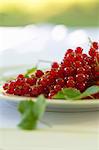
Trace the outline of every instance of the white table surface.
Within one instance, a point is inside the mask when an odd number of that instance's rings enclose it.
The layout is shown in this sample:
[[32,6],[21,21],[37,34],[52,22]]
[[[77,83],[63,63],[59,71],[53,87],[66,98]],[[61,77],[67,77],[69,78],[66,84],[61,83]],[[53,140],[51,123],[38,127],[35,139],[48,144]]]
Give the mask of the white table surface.
[[[32,150],[32,148],[36,150],[63,150],[67,149],[72,150],[99,150],[99,112],[93,112],[73,113],[64,113],[46,112],[43,117],[40,123],[38,123],[38,130],[29,132],[21,131],[17,128],[17,125],[20,119],[20,116],[17,110],[14,105],[12,105],[8,102],[0,100],[0,136],[1,140],[0,147],[5,149],[3,150],[11,149],[15,148],[15,150],[20,150],[17,148],[22,147],[23,149],[21,150],[28,148],[28,147]],[[24,145],[23,146],[22,141],[24,141]],[[31,138],[32,139],[34,140],[32,142]]]

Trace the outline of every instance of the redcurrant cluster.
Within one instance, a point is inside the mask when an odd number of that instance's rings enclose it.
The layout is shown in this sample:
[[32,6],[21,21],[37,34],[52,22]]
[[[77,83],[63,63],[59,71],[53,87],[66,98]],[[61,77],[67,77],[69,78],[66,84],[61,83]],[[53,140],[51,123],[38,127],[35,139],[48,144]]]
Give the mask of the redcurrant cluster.
[[[83,53],[83,49],[81,47],[77,47],[76,50],[68,49],[65,54],[63,61],[59,64],[56,62],[53,63],[51,69],[48,71],[43,72],[42,70],[37,70],[35,73],[28,77],[25,77],[25,76],[21,74],[14,80],[8,82],[4,84],[3,89],[7,92],[5,93],[22,96],[36,97],[41,94],[43,94],[46,98],[50,98],[50,99],[58,92],[63,88],[65,87],[70,88],[75,88],[81,91],[82,92],[92,85],[99,85],[99,43],[97,42],[93,42],[91,45],[89,52],[89,55]],[[99,99],[99,92],[96,97],[97,98],[98,97]]]

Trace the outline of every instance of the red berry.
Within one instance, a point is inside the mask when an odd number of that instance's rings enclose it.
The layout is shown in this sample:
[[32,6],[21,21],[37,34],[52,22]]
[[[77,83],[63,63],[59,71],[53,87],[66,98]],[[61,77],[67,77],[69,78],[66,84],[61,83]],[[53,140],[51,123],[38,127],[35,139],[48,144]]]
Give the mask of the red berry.
[[21,90],[19,89],[15,89],[14,91],[14,95],[16,95],[23,96]]
[[20,74],[16,77],[22,79],[24,78],[24,75],[22,74]]
[[40,84],[44,87],[46,87],[48,85],[48,81],[47,78],[43,78],[39,81],[39,85]]
[[87,54],[82,54],[83,58],[86,58],[87,56]]
[[61,85],[59,86],[63,87],[65,83],[63,79],[62,78],[58,78],[57,80],[56,78],[56,84]]
[[83,61],[83,64],[90,64],[91,62],[91,57],[85,57]]
[[59,66],[60,65],[56,62],[53,62],[52,67],[53,68],[58,68]]
[[67,53],[66,59],[67,61],[74,62],[75,58],[74,55],[75,57],[75,53],[73,52],[68,54]]
[[35,74],[37,78],[38,77],[39,78],[43,76],[44,74],[42,70],[37,70]]
[[99,92],[97,93],[93,95],[92,95],[95,99],[99,100]]
[[77,68],[82,66],[82,62],[80,61],[75,61],[74,64],[75,67]]
[[38,88],[38,93],[41,94],[43,93],[44,89],[45,88],[41,85],[39,85]]
[[85,74],[86,78],[86,81],[88,81],[90,76],[87,74]]
[[33,85],[35,85],[37,80],[37,78],[35,77],[33,78],[28,78],[26,79],[26,83],[27,83],[32,86]]
[[58,71],[58,75],[60,78],[64,78],[64,70],[61,68],[59,68]]
[[14,94],[14,88],[9,88],[7,91],[8,94]]
[[9,85],[10,84],[6,83],[3,85],[3,89],[6,90],[8,89]]
[[82,73],[78,74],[76,76],[76,81],[79,83],[81,83],[85,81],[86,80],[86,76]]
[[56,92],[55,90],[51,90],[48,95],[49,100],[50,99],[54,97],[53,96],[57,93]]
[[95,50],[92,46],[89,51],[89,55],[93,57],[94,57],[95,53]]
[[10,81],[9,88],[15,88],[15,82],[13,80],[11,83]]
[[85,65],[84,67],[86,74],[92,73],[91,72],[91,67],[89,65]]
[[64,69],[64,76],[70,76],[74,73],[74,69],[71,67],[67,67],[65,68]]
[[75,81],[73,80],[67,80],[67,82],[66,86],[69,87],[74,88],[75,86]]
[[95,75],[96,79],[97,77],[99,81],[99,65],[95,67],[94,77]]
[[98,42],[93,42],[92,44],[93,48],[97,50],[99,47],[99,46]]
[[28,94],[30,88],[28,84],[24,83],[26,84],[22,87],[22,91],[24,95],[27,94]]
[[37,97],[39,95],[38,92],[38,87],[36,86],[34,86],[31,91],[31,96],[33,97]]
[[65,77],[64,80],[65,84],[67,82],[68,78],[69,77]]
[[65,56],[67,56],[67,54],[69,54],[73,52],[73,50],[72,49],[68,49],[66,52]]
[[83,49],[81,47],[77,47],[75,51],[77,53],[82,54]]
[[54,86],[54,88],[55,92],[57,92],[61,90],[61,86],[57,84],[57,85]]
[[99,72],[99,65],[95,67],[95,72]]
[[96,59],[98,62],[99,64],[99,52],[96,52]]
[[81,54],[77,54],[76,56],[76,60],[79,61],[81,61],[82,62],[83,60],[83,56]]
[[19,86],[23,86],[25,82],[25,80],[23,80],[18,79],[15,81],[15,85],[16,87]]
[[74,80],[74,77],[73,76],[69,76],[68,79],[69,80]]
[[84,67],[80,67],[78,68],[77,69],[77,74],[81,73],[85,73],[85,68]]
[[76,88],[82,92],[86,89],[86,85],[83,81],[82,83],[77,83],[76,87],[78,87]]
[[58,75],[58,71],[55,69],[51,69],[50,74],[53,78],[56,78]]
[[64,59],[62,63],[61,64],[61,68],[70,67],[71,67],[72,63],[69,61],[65,59],[65,61]]

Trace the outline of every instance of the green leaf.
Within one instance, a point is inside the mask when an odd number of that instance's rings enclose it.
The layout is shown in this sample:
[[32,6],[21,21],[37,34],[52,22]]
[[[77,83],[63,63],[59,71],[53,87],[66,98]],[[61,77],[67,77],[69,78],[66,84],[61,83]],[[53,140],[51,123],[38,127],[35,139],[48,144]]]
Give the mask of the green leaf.
[[24,100],[26,101],[21,101],[18,106],[18,111],[22,114],[28,109],[32,109],[34,104],[34,101],[28,100]]
[[25,78],[29,78],[29,75],[27,74],[24,75]]
[[21,128],[27,130],[31,130],[36,128],[37,127],[37,123],[38,121],[42,116],[45,111],[46,106],[46,102],[44,97],[42,96],[43,95],[39,96],[35,102],[31,100],[29,100],[21,101],[18,106],[18,110],[21,114],[21,120],[19,124],[17,125]]
[[60,91],[54,96],[53,97],[53,98],[58,99],[65,99],[65,97],[62,91]]
[[28,110],[25,110],[25,111],[22,116],[20,123],[18,125],[21,129],[30,130],[35,129],[37,125],[37,121],[38,121],[35,117],[33,113],[32,108],[28,108]]
[[79,90],[72,88],[64,88],[63,90],[58,92],[54,97],[54,98],[61,99],[73,99],[81,94]]
[[99,86],[92,86],[88,88],[80,95],[79,99],[80,97],[80,99],[83,98],[90,96],[99,92]]
[[26,71],[25,76],[29,76],[27,75],[34,73],[37,69],[37,67],[33,67],[33,68],[27,70],[27,73]]
[[63,93],[67,99],[74,99],[78,96],[80,96],[80,94],[81,94],[79,90],[72,88],[65,88],[64,90],[63,88]]
[[46,107],[45,99],[43,95],[40,95],[37,99],[37,100],[33,108],[33,112],[36,118],[39,119],[42,117]]
[[78,98],[78,100],[92,95],[99,92],[99,86],[92,86],[88,88],[82,93],[78,90],[73,88],[65,88],[58,92],[53,98],[58,99],[68,99],[77,100]]

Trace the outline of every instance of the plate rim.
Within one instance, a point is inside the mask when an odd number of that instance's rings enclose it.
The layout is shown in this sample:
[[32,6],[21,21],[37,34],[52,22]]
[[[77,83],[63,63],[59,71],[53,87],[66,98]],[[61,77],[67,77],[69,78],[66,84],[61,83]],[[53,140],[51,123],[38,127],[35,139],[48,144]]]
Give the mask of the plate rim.
[[[87,105],[95,105],[93,104],[97,105],[95,104],[99,105],[99,99],[94,99],[93,101],[93,99],[79,100],[74,100],[70,99],[70,100],[56,99],[48,99],[46,98],[47,103],[54,104],[63,104],[67,105],[65,104],[74,105],[82,105],[80,104]],[[5,100],[16,102],[18,102],[28,99],[26,100],[31,100],[36,101],[36,98],[34,97],[35,98],[31,97],[26,97],[13,95],[5,94],[2,92],[0,94],[0,98],[4,99]]]

